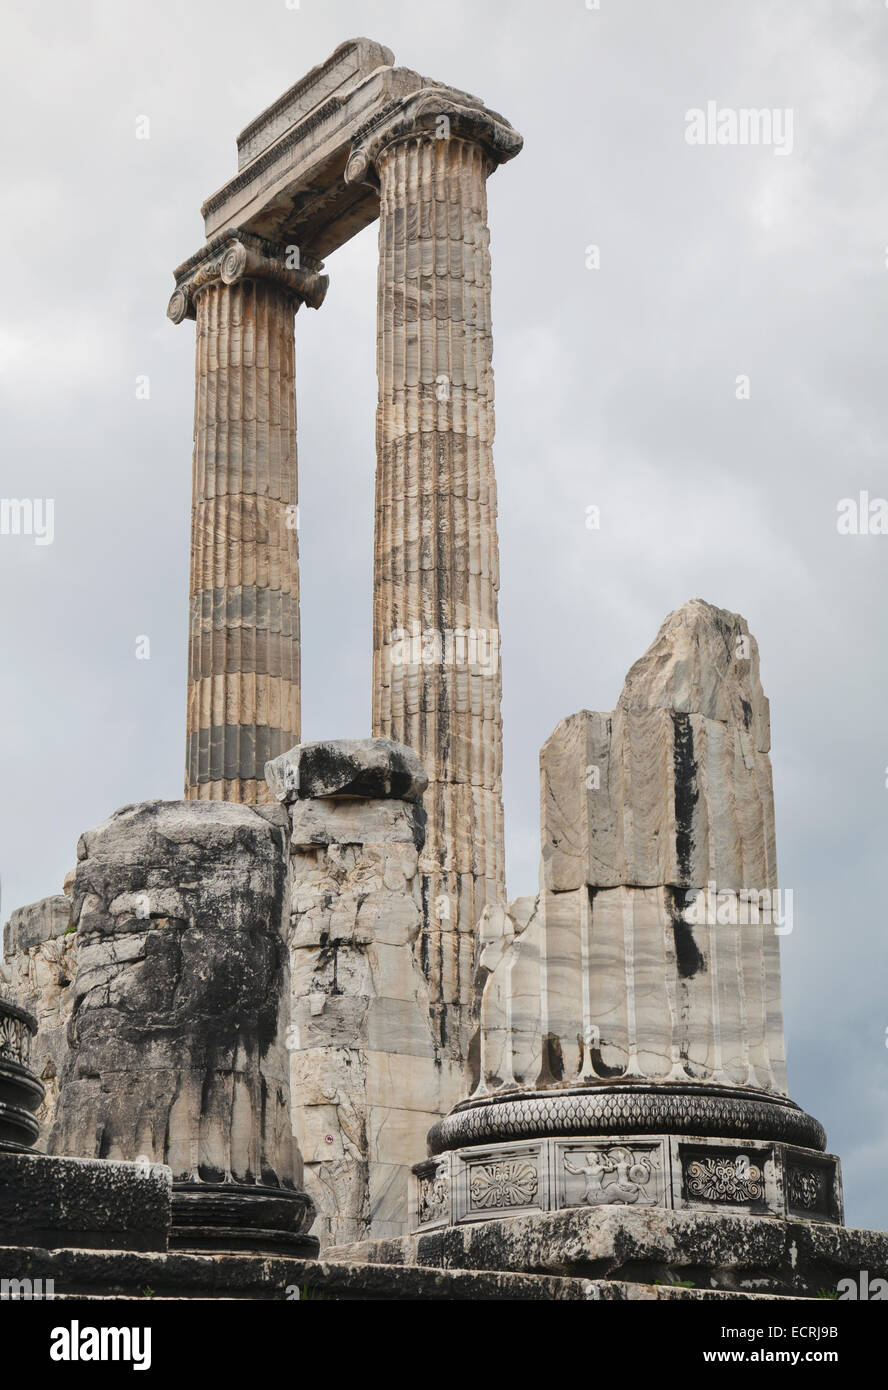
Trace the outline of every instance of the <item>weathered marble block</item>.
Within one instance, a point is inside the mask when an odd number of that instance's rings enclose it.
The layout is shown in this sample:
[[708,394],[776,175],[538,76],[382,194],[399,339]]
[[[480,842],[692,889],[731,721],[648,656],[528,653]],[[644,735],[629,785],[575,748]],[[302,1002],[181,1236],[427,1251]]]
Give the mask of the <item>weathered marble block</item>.
[[768,704],[758,678],[758,648],[743,618],[694,599],[667,618],[650,650],[630,669],[616,710],[608,715],[582,711],[562,721],[541,751],[542,861],[540,895],[529,915],[491,917],[480,960],[481,1026],[475,1061],[476,1097],[514,1087],[540,1087],[622,1082],[685,1083],[741,1087],[785,1097],[786,1081],[780,990],[779,937],[792,929],[792,899],[777,888]]
[[53,1249],[78,1247],[91,1250],[166,1251],[168,1244],[171,1220],[171,1176],[168,1168],[158,1165],[59,1157],[30,1152],[14,1153],[0,1151],[0,1247],[31,1246]]
[[174,1179],[174,1239],[180,1244],[231,1247],[298,1243],[314,1212],[301,1188],[302,1162],[291,1131],[283,1006],[289,992],[287,954],[282,932],[286,875],[285,829],[277,809],[261,813],[243,805],[196,802],[147,802],[126,807],[80,838],[72,910],[79,942],[69,1051],[49,1147],[54,1153],[168,1164]]
[[4,955],[9,957],[24,952],[59,937],[70,928],[71,900],[66,893],[51,896],[13,911],[4,929],[3,945]]
[[381,739],[330,741],[298,747],[267,765],[268,784],[287,805],[290,817],[289,939],[291,959],[292,1007],[289,1040],[295,1128],[305,1160],[305,1182],[320,1211],[319,1233],[325,1241],[355,1240],[371,1233],[393,1235],[406,1231],[409,1166],[423,1146],[427,1128],[447,1112],[461,1091],[461,1068],[442,1055],[434,1036],[428,985],[418,950],[423,912],[419,860],[426,826],[421,797],[427,779],[413,751]]

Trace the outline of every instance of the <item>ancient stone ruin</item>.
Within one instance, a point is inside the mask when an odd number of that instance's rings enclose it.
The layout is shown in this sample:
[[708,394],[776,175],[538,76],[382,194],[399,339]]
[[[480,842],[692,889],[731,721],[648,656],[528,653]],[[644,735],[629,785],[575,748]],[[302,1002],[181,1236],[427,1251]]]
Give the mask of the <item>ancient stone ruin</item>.
[[[780,936],[791,928],[791,898],[778,887],[768,704],[761,688],[757,645],[742,617],[696,599],[670,614],[609,713],[578,712],[561,721],[541,751],[541,864],[538,896],[508,902],[504,874],[497,544],[487,177],[521,150],[521,136],[477,97],[396,66],[387,48],[360,38],[342,45],[241,132],[236,175],[204,203],[206,243],[177,268],[168,317],[196,322],[196,366],[185,798],[128,805],[82,836],[62,892],[14,913],[5,927],[0,1008],[0,1279],[22,1264],[68,1293],[131,1293],[147,1282],[163,1295],[280,1298],[294,1285],[352,1298],[596,1299],[814,1296],[848,1269],[888,1275],[888,1236],[844,1229],[840,1169],[822,1127],[787,1095],[780,986]],[[372,726],[369,735],[301,743],[295,374],[294,315],[327,304],[326,256],[379,219],[377,459],[372,649]]]

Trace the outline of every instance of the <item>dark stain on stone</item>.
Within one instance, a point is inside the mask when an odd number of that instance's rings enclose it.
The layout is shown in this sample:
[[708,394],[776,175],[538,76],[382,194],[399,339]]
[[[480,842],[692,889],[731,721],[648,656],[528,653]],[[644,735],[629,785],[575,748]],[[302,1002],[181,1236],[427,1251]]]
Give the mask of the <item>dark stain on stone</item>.
[[427,813],[421,804],[417,803],[414,808],[413,821],[413,843],[418,853],[422,851],[426,838]]
[[686,894],[684,889],[671,885],[666,885],[666,903],[672,923],[678,974],[680,978],[691,979],[698,973],[706,970],[706,960],[695,940],[692,925],[684,921],[683,913],[686,902]]
[[428,894],[429,890],[429,879],[427,875],[421,875],[421,905],[422,927],[419,939],[419,950],[420,964],[424,975],[428,978],[430,962],[429,957],[429,931],[430,927]]
[[603,1061],[600,1047],[590,1048],[590,1054],[592,1062],[596,1075],[607,1078],[613,1078],[623,1075],[623,1068],[616,1066],[611,1067]]
[[673,928],[678,973],[680,978],[693,978],[698,972],[705,971],[706,967],[705,958],[699,949],[693,935],[692,929],[688,923],[674,921]]
[[542,1040],[542,1065],[536,1085],[544,1086],[560,1082],[564,1076],[564,1063],[560,1039],[554,1034],[546,1034]]
[[673,729],[674,802],[676,831],[676,852],[679,870],[683,878],[689,878],[691,870],[691,854],[693,846],[693,814],[699,795],[697,784],[698,766],[694,754],[693,733],[690,717],[687,713],[672,711]]

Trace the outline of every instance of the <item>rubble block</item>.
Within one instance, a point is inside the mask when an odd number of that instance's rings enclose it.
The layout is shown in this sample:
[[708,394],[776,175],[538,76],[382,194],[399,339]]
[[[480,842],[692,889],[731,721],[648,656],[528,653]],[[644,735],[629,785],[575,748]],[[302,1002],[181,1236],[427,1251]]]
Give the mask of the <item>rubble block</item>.
[[56,894],[13,911],[4,929],[3,952],[5,956],[12,956],[63,935],[70,928],[71,900],[66,894]]

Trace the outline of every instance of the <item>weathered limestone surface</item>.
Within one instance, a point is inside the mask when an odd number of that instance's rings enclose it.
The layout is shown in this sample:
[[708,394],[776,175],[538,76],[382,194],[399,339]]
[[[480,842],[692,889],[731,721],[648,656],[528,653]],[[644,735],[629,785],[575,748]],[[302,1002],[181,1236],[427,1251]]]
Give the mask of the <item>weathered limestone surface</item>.
[[489,240],[485,181],[495,167],[521,149],[521,137],[502,118],[444,89],[411,96],[389,117],[379,120],[356,145],[345,177],[351,181],[378,181],[380,195],[377,363],[379,383],[374,569],[373,733],[415,747],[429,774],[427,839],[421,863],[426,914],[423,945],[440,1039],[454,1056],[464,1057],[471,1032],[470,1012],[477,921],[486,904],[504,901],[501,702],[497,597],[499,577],[492,443],[494,434]]
[[411,749],[380,739],[345,739],[308,743],[291,749],[285,756],[272,761],[266,766],[266,779],[277,800],[287,803],[300,799],[390,799],[408,802],[420,802],[428,784],[428,778],[420,761]]
[[379,68],[393,65],[393,53],[385,46],[363,38],[358,38],[341,43],[324,62],[316,66],[257,117],[253,119],[237,138],[239,170],[243,168],[275,143],[282,134],[297,125],[311,112],[326,102],[330,114],[339,109],[345,95]]
[[[154,1300],[219,1298],[293,1302],[298,1296],[329,1301],[581,1301],[635,1297],[624,1285],[599,1286],[587,1280],[510,1273],[326,1262],[288,1258],[264,1258],[244,1254],[198,1255],[174,1251],[162,1253],[84,1249],[0,1248],[0,1279],[18,1279],[24,1266],[33,1280],[53,1280],[55,1298],[143,1298],[146,1286],[152,1288]],[[685,1290],[667,1290],[667,1295],[689,1293]]]
[[3,941],[4,955],[8,957],[25,952],[56,938],[65,932],[70,925],[71,901],[67,892],[51,896],[13,911],[4,928]]
[[58,1099],[58,1086],[68,1049],[67,1026],[73,1010],[74,985],[77,957],[77,936],[71,925],[72,899],[64,892],[13,911],[4,929],[2,966],[0,970],[0,992],[13,1003],[31,1012],[37,1018],[38,1030],[31,1043],[30,1066],[45,1087],[45,1098],[35,1114],[42,1131],[46,1135],[52,1124]]
[[244,806],[198,802],[149,802],[123,808],[79,840],[73,911],[79,940],[70,1049],[49,1146],[54,1153],[168,1164],[176,1181],[295,1189],[301,1182],[301,1159],[291,1133],[282,1003],[288,991],[288,968],[282,932],[286,862],[282,812],[270,807],[264,815]]
[[409,1166],[424,1149],[426,1131],[457,1101],[462,1085],[461,1067],[439,1049],[432,1023],[428,988],[420,957],[422,910],[419,862],[425,820],[419,798],[426,778],[412,751],[383,740],[312,743],[293,750],[268,766],[269,783],[287,800],[291,822],[289,943],[291,955],[292,1011],[289,1039],[295,1132],[305,1160],[305,1185],[320,1211],[316,1232],[322,1240],[358,1239],[368,1234],[398,1234],[406,1229]]
[[555,894],[583,887],[704,887],[714,878],[720,890],[776,887],[776,856],[771,775],[769,706],[760,686],[758,648],[743,618],[694,599],[668,616],[649,651],[629,670],[616,710],[607,716],[583,711],[563,721],[541,751],[543,836],[547,888]]
[[836,1289],[838,1280],[867,1269],[872,1277],[888,1278],[888,1233],[813,1223],[734,1214],[683,1213],[623,1206],[516,1216],[503,1220],[466,1224],[397,1239],[342,1246],[327,1252],[329,1259],[459,1269],[517,1271],[647,1285],[682,1279],[705,1289],[815,1297],[821,1289]]
[[90,1250],[166,1251],[171,1219],[171,1173],[165,1166],[50,1156],[32,1152],[12,1153],[0,1151],[0,1229],[4,1246],[35,1245],[49,1250],[80,1245]]
[[778,934],[789,920],[777,890],[768,708],[759,680],[757,646],[742,618],[695,599],[669,616],[648,653],[632,668],[613,714],[580,713],[562,721],[541,752],[543,848],[540,899],[526,926],[504,914],[488,922],[479,982],[483,990],[479,1095],[505,1086],[634,1079],[707,1082],[755,1088],[785,1096],[786,1086],[780,991]]

